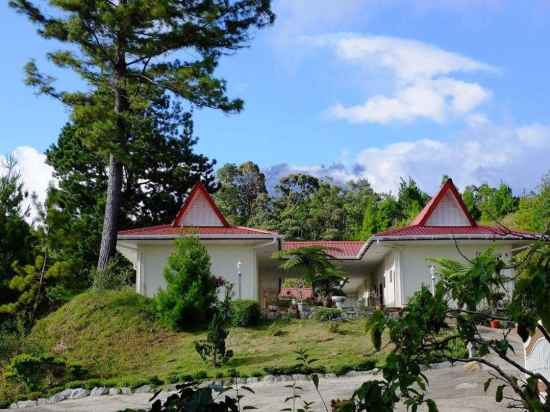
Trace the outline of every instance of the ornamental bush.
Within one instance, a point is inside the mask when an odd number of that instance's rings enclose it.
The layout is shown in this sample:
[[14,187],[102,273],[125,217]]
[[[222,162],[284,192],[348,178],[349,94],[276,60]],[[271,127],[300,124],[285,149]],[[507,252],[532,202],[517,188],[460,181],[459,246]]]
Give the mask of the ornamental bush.
[[83,379],[86,375],[86,371],[79,365],[75,365],[67,364],[64,360],[46,355],[35,355],[25,353],[14,356],[6,369],[6,377],[17,382],[23,383],[29,391],[36,391],[54,386],[68,379]]
[[316,320],[323,321],[330,321],[337,320],[342,318],[342,312],[340,309],[336,308],[327,308],[321,307],[316,309],[314,313],[314,317]]
[[262,316],[260,307],[259,303],[253,300],[248,300],[240,299],[232,302],[231,309],[231,320],[233,325],[243,327],[257,326],[261,321]]
[[168,262],[164,270],[164,276],[166,280],[166,288],[159,291],[154,299],[154,307],[160,319],[166,324],[176,330],[192,329],[204,325],[210,321],[217,298],[217,280],[211,275],[210,266],[211,268],[210,258],[206,249],[196,237],[186,237],[177,239],[174,253],[168,258]]

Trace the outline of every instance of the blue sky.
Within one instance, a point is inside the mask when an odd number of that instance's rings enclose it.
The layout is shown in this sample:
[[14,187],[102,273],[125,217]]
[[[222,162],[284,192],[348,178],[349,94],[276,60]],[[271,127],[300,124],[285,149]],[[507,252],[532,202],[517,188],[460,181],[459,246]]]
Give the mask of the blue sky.
[[[293,171],[303,171],[343,181],[367,177],[378,190],[395,190],[401,176],[412,176],[428,193],[435,190],[443,174],[451,175],[459,185],[507,182],[518,192],[534,188],[544,173],[550,169],[550,81],[547,74],[549,66],[550,6],[548,2],[535,0],[523,2],[499,0],[273,0],[278,22],[271,28],[257,34],[249,47],[223,60],[218,73],[228,81],[231,96],[243,97],[246,103],[244,113],[229,116],[209,110],[196,112],[196,131],[201,140],[198,149],[222,163],[254,160],[274,177]],[[56,102],[46,97],[37,97],[22,82],[22,66],[32,57],[43,63],[44,53],[55,46],[35,35],[33,27],[22,17],[14,14],[3,2],[0,6],[0,37],[12,40],[4,43],[0,71],[3,86],[0,95],[0,154],[16,153],[29,188],[41,192],[47,183],[51,171],[42,164],[41,152],[54,142],[69,113]],[[65,87],[79,87],[79,81],[68,72],[51,70]]]

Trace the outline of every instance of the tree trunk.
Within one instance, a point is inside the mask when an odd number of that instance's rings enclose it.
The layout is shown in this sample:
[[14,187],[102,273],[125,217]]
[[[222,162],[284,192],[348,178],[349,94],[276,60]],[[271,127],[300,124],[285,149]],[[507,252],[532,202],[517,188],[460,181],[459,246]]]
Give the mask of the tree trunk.
[[108,180],[107,197],[104,215],[103,227],[100,251],[97,269],[103,272],[107,267],[109,261],[115,252],[117,238],[118,220],[118,216],[120,208],[123,170],[122,165],[112,153],[109,158],[109,173]]
[[[115,154],[111,152],[109,156],[109,170],[106,205],[105,208],[100,252],[97,267],[98,271],[104,271],[107,267],[116,250],[117,235],[118,227],[118,217],[120,210],[123,173],[123,167],[121,162],[116,158]],[[114,80],[114,111],[117,115],[117,142],[119,149],[123,149],[127,142],[128,132],[128,126],[123,115],[129,108],[126,86],[126,59],[125,54],[126,42],[123,34],[119,33],[117,40],[117,60],[114,68],[115,73]],[[121,4],[126,4],[127,0],[122,0]]]

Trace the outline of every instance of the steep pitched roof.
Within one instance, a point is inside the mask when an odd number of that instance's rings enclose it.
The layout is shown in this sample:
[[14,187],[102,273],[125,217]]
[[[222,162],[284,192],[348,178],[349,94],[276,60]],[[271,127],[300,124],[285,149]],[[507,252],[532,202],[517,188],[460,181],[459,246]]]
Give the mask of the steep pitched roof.
[[492,239],[515,239],[535,236],[533,233],[514,231],[501,227],[479,226],[470,214],[460,194],[451,179],[448,179],[438,192],[408,226],[386,230],[375,234],[373,238],[378,240],[395,239],[407,240],[419,238],[439,238]]
[[453,202],[454,208],[453,212],[460,214],[464,218],[468,221],[469,225],[458,224],[449,226],[468,226],[475,227],[477,224],[469,212],[461,196],[453,182],[452,179],[449,178],[434,197],[429,201],[423,209],[416,217],[411,224],[411,226],[430,226],[429,220],[443,203],[446,200]]
[[216,227],[229,227],[229,224],[217,206],[203,183],[196,183],[186,198],[175,218],[172,224],[175,227],[181,227],[186,226],[197,227],[202,226],[207,227],[211,226]]
[[203,183],[196,183],[187,196],[172,223],[147,227],[123,230],[118,232],[118,238],[122,240],[143,239],[170,239],[185,235],[198,235],[204,238],[215,239],[251,238],[258,239],[269,239],[280,236],[275,232],[239,226],[231,226],[217,206]]

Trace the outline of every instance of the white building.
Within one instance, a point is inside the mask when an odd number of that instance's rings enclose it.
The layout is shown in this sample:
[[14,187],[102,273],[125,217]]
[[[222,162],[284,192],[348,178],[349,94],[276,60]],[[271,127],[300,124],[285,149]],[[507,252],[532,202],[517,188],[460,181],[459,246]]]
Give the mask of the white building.
[[471,257],[491,246],[506,256],[510,256],[516,248],[529,242],[529,234],[510,231],[501,228],[478,225],[469,214],[455,186],[449,179],[409,226],[377,233],[367,241],[286,241],[275,232],[229,225],[202,184],[197,184],[190,192],[173,222],[165,225],[119,231],[117,249],[134,264],[137,274],[136,287],[138,293],[152,297],[164,284],[163,269],[174,248],[174,240],[181,236],[198,236],[208,250],[211,258],[213,274],[234,283],[236,293],[243,298],[259,300],[263,305],[269,297],[277,295],[286,274],[278,268],[279,263],[271,258],[273,252],[315,245],[324,247],[343,267],[350,279],[344,290],[350,299],[364,299],[370,304],[381,303],[387,306],[402,307],[422,284],[430,286],[432,279],[429,258],[446,257],[462,260],[461,253]]

